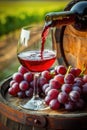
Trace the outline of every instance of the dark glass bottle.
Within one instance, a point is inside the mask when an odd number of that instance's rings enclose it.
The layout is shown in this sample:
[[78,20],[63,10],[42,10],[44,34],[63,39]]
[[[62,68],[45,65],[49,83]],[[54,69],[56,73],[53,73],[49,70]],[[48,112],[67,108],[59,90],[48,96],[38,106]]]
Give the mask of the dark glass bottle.
[[51,12],[47,14],[46,14],[45,18],[46,24],[47,24],[52,27],[57,26],[61,26],[69,24],[72,24],[73,25],[75,29],[83,31],[87,31],[87,1],[79,1],[81,2],[77,2],[69,11],[57,12]]

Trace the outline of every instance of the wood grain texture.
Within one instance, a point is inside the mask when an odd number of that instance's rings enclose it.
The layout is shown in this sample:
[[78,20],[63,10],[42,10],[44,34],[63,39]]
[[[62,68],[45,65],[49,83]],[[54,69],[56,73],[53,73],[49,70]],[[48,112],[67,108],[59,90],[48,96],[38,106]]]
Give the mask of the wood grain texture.
[[[81,32],[76,30],[70,25],[66,27],[64,34],[63,41],[63,45],[65,56],[69,64],[73,66],[73,67],[77,67],[81,69],[82,69],[82,68],[84,64],[87,69],[87,32]],[[87,74],[87,71],[86,72]]]
[[0,130],[11,130],[9,129],[0,122]]
[[[83,67],[84,65],[86,69],[85,73],[87,74],[87,31],[79,31],[75,29],[72,25],[68,25],[57,29],[56,34],[57,49],[58,51],[57,55],[59,64],[63,64],[67,66],[67,68],[70,64],[73,67],[77,67],[81,69],[83,69]],[[70,10],[72,6],[76,3],[80,1],[85,1],[83,0],[73,0],[68,4],[67,5],[64,10],[66,11]]]

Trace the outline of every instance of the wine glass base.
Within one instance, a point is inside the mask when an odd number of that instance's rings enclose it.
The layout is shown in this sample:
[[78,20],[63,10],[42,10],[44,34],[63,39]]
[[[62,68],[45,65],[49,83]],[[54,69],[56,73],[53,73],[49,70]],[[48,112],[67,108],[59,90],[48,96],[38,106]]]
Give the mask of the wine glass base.
[[25,104],[21,104],[20,106],[25,109],[31,110],[35,111],[33,110],[45,110],[50,108],[44,103],[44,100],[39,98],[40,99],[36,98],[33,98],[31,99],[26,103]]

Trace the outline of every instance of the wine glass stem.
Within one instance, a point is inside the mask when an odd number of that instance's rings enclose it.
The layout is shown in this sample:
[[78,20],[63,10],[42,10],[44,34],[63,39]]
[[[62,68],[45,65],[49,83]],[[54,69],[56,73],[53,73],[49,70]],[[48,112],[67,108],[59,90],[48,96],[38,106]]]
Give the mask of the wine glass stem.
[[33,125],[32,130],[35,130],[35,127]]
[[34,76],[34,90],[33,95],[34,99],[38,99],[39,98],[38,89],[38,81],[39,73],[35,73]]

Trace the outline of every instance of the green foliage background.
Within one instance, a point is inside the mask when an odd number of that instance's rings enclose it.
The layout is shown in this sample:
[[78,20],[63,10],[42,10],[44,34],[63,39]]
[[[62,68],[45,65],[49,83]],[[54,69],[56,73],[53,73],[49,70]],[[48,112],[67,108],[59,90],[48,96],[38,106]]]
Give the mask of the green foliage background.
[[67,1],[52,1],[46,0],[48,1],[16,1],[12,2],[14,1],[7,1],[3,2],[5,1],[0,2],[0,36],[4,34],[8,34],[10,32],[22,27],[22,26],[34,23],[44,22],[44,17],[46,13],[53,11],[59,11],[63,10],[66,5],[69,2]]

